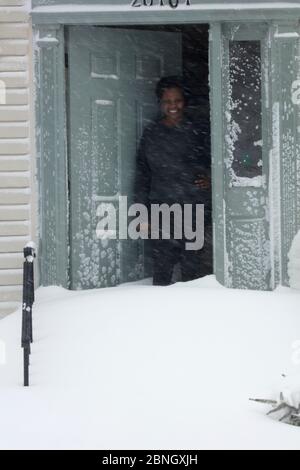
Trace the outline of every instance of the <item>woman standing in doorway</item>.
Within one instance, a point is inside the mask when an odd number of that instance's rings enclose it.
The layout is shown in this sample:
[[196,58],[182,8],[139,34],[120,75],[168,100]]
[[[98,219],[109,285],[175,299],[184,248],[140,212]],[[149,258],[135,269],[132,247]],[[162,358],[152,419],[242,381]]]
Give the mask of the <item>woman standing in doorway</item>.
[[[153,264],[153,285],[168,285],[172,283],[172,277],[175,264],[180,263],[182,281],[192,280],[212,272],[212,265],[210,244],[211,234],[211,202],[210,179],[210,156],[207,149],[208,131],[203,125],[192,122],[186,115],[187,99],[184,87],[181,80],[176,77],[165,77],[158,82],[156,90],[157,99],[160,106],[161,116],[158,120],[145,129],[140,144],[137,159],[135,194],[136,202],[146,205],[149,209],[152,204],[180,204],[183,208],[183,204],[204,204],[205,210],[205,241],[204,246],[201,250],[193,251],[185,249],[186,239],[165,239],[151,240]],[[147,230],[148,226],[143,226],[140,230]]]

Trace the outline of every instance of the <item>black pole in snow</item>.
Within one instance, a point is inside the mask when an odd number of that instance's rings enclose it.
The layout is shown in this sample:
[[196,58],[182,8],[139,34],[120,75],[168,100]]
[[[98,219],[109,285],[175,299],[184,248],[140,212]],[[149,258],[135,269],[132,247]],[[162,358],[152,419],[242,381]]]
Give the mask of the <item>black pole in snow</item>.
[[29,359],[31,351],[31,347],[30,346],[33,340],[32,323],[32,307],[34,300],[34,268],[33,263],[35,255],[35,250],[31,243],[26,245],[23,251],[25,260],[23,264],[23,291],[22,314],[22,332],[21,345],[23,349],[24,363],[24,386],[29,386],[29,366],[30,362]]

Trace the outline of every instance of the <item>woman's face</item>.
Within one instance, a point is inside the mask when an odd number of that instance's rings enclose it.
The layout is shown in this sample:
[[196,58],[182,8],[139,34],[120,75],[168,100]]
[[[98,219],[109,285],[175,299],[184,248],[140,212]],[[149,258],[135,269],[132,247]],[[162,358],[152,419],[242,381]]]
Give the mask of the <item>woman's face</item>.
[[171,124],[176,124],[180,122],[183,116],[184,109],[185,105],[184,97],[182,91],[178,88],[169,88],[164,91],[160,103],[162,112],[166,120]]

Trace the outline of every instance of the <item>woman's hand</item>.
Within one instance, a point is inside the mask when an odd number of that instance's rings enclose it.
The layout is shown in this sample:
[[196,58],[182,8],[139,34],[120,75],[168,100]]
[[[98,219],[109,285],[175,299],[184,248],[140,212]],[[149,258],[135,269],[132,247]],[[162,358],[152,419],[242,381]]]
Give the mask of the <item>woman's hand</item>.
[[201,189],[210,189],[211,185],[211,178],[206,176],[207,177],[203,177],[199,175],[197,179],[194,182],[197,187]]

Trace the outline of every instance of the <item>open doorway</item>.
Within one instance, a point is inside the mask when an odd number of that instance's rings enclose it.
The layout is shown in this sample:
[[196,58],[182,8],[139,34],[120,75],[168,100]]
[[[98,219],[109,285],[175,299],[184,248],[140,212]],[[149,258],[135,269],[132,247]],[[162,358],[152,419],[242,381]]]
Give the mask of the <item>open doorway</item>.
[[[181,75],[190,98],[185,111],[190,120],[200,123],[206,130],[206,145],[210,140],[208,70],[208,25],[176,25],[158,26],[140,25],[121,27],[70,27],[67,34],[68,69],[69,177],[70,203],[70,270],[71,288],[78,289],[113,286],[121,283],[139,280],[152,275],[150,247],[142,240],[120,240],[121,220],[120,196],[126,196],[128,205],[132,200],[132,191],[135,174],[136,154],[144,128],[156,119],[158,114],[154,87],[162,76]],[[116,219],[116,229],[110,231],[111,237],[99,237],[99,217],[108,216],[104,208],[114,207]],[[206,264],[205,272],[199,276],[212,273],[212,244],[210,238],[206,256],[210,259],[210,273]],[[175,267],[172,281],[181,280],[180,271]],[[134,61],[130,52],[134,50]]]

